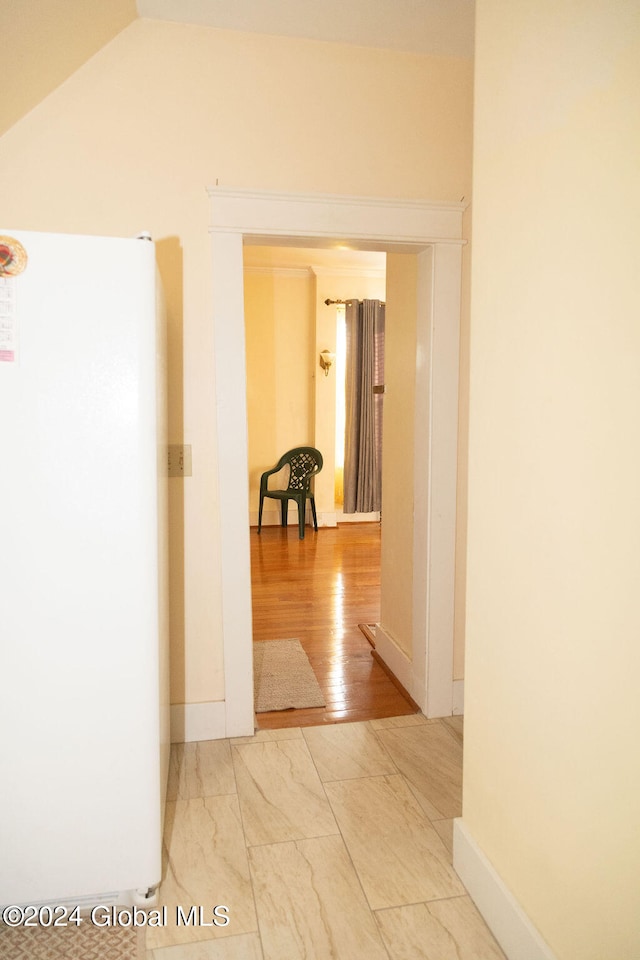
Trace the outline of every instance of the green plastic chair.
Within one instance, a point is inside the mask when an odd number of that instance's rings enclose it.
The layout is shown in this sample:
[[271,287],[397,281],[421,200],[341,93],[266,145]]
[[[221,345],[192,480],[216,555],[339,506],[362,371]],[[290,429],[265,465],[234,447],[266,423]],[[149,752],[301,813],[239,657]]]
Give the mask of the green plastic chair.
[[[261,530],[264,497],[281,500],[281,525],[286,528],[288,520],[288,500],[295,500],[298,507],[299,539],[305,539],[305,522],[306,500],[310,500],[315,531],[318,530],[315,502],[313,492],[310,486],[311,478],[322,470],[323,460],[321,453],[313,447],[304,446],[292,449],[283,455],[275,466],[262,474],[260,484],[260,493],[258,535]],[[288,483],[286,489],[268,490],[268,478],[288,465],[290,469]]]

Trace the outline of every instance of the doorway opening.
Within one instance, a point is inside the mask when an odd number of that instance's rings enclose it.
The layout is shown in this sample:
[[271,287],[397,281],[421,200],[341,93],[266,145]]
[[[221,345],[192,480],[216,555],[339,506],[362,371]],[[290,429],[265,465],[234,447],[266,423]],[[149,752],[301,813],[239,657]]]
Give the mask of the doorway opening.
[[[377,660],[372,657],[373,636],[358,627],[380,620],[380,513],[344,513],[341,492],[344,456],[346,347],[345,301],[385,300],[386,256],[384,252],[281,245],[266,246],[245,242],[243,249],[252,605],[254,642],[295,637],[301,642],[325,695],[326,708],[257,717],[258,725],[283,726],[376,718],[415,711]],[[303,543],[298,542],[296,510],[289,517],[290,530],[282,531],[278,504],[265,505],[261,536],[256,530],[260,477],[287,449],[306,444],[318,447],[324,458],[323,472],[316,478],[315,497],[320,529],[317,536],[308,525]],[[324,350],[333,356],[328,370],[319,360]]]
[[385,629],[385,590],[384,571],[382,590],[382,632],[375,637],[379,654],[428,717],[449,716],[453,713],[453,628],[455,567],[456,447],[458,386],[461,258],[463,205],[351,197],[275,194],[211,187],[212,300],[215,352],[219,475],[221,575],[221,616],[225,671],[225,736],[247,735],[253,731],[253,694],[251,680],[252,638],[247,485],[237,480],[248,475],[246,434],[245,361],[243,287],[243,242],[284,243],[321,247],[344,243],[364,249],[417,255],[415,369],[409,373],[415,386],[414,412],[402,428],[415,450],[411,472],[403,472],[411,486],[411,497],[397,498],[401,507],[410,507],[412,527],[402,549],[413,574],[399,582],[410,614],[408,629],[402,639]]

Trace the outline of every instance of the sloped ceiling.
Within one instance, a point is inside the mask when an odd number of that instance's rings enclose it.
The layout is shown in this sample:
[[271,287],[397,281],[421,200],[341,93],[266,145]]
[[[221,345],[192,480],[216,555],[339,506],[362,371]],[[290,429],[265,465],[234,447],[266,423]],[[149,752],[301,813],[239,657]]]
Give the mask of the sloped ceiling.
[[3,91],[0,100],[0,135],[65,80],[102,47],[137,17],[136,0],[0,0],[0,55]]
[[380,47],[433,55],[471,57],[473,53],[474,15],[474,0],[138,0],[138,12],[144,17],[195,23],[226,29],[305,38],[373,47]]
[[0,100],[0,136],[138,16],[211,26],[219,28],[386,48],[432,55],[473,57],[474,0],[136,0],[60,0],[0,0],[0,35],[3,91]]

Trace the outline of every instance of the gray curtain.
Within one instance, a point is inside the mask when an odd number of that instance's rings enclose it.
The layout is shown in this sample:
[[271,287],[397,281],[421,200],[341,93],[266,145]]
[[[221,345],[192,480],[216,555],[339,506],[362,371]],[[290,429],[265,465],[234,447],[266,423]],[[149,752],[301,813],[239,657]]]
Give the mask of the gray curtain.
[[346,328],[346,401],[344,484],[344,513],[380,511],[382,504],[381,460],[382,448],[382,393],[374,393],[374,386],[384,384],[384,340],[385,306],[379,300],[347,301],[345,312]]

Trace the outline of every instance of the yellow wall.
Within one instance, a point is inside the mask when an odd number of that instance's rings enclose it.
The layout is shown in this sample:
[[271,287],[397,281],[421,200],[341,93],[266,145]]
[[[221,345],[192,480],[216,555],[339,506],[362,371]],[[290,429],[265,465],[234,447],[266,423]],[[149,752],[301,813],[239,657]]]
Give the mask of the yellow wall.
[[207,184],[280,190],[457,200],[470,194],[472,77],[468,61],[136,20],[0,139],[2,218],[7,227],[131,236],[147,228],[159,242],[160,262],[170,315],[169,428],[171,441],[192,444],[193,476],[170,484],[171,551],[172,701],[199,702],[223,698],[219,568],[213,342],[209,303],[210,250]]
[[[273,465],[287,449],[302,445],[316,446],[323,454],[323,469],[314,482],[315,499],[320,526],[328,513],[327,523],[333,522],[335,511],[335,459],[336,389],[335,366],[326,377],[319,366],[319,354],[322,349],[336,350],[336,307],[324,304],[326,299],[367,298],[384,299],[385,279],[383,270],[379,276],[359,276],[355,267],[336,268],[315,262],[323,257],[312,250],[296,251],[295,261],[307,256],[307,267],[284,267],[255,266],[257,259],[266,261],[275,256],[286,261],[288,255],[277,249],[251,246],[249,255],[252,266],[245,264],[245,312],[250,498],[251,524],[257,522],[261,473]],[[279,522],[280,505],[267,499],[264,506],[263,523]],[[289,510],[289,522],[297,522],[294,506]]]
[[464,820],[468,829],[560,960],[636,960],[640,953],[640,767],[638,759],[640,652],[640,429],[640,279],[638,251],[640,200],[640,6],[618,0],[511,1],[507,17],[502,0],[478,0],[475,106],[473,255],[472,282]]
[[413,615],[414,442],[415,432],[414,404],[415,400],[417,289],[417,261],[415,255],[394,253],[387,256],[387,302],[385,332],[385,373],[386,391],[384,401],[383,440],[383,485],[384,497],[381,562],[381,627],[410,659],[412,655]]
[[[315,445],[313,355],[315,344],[315,285],[310,272],[300,271],[301,277],[277,270],[272,272],[245,270],[245,310],[247,389],[248,451],[251,521],[256,523],[261,474],[274,465],[282,454],[296,446]],[[275,501],[266,500],[264,508],[263,522],[278,521],[280,505]],[[289,512],[291,522],[298,520],[294,503]]]

